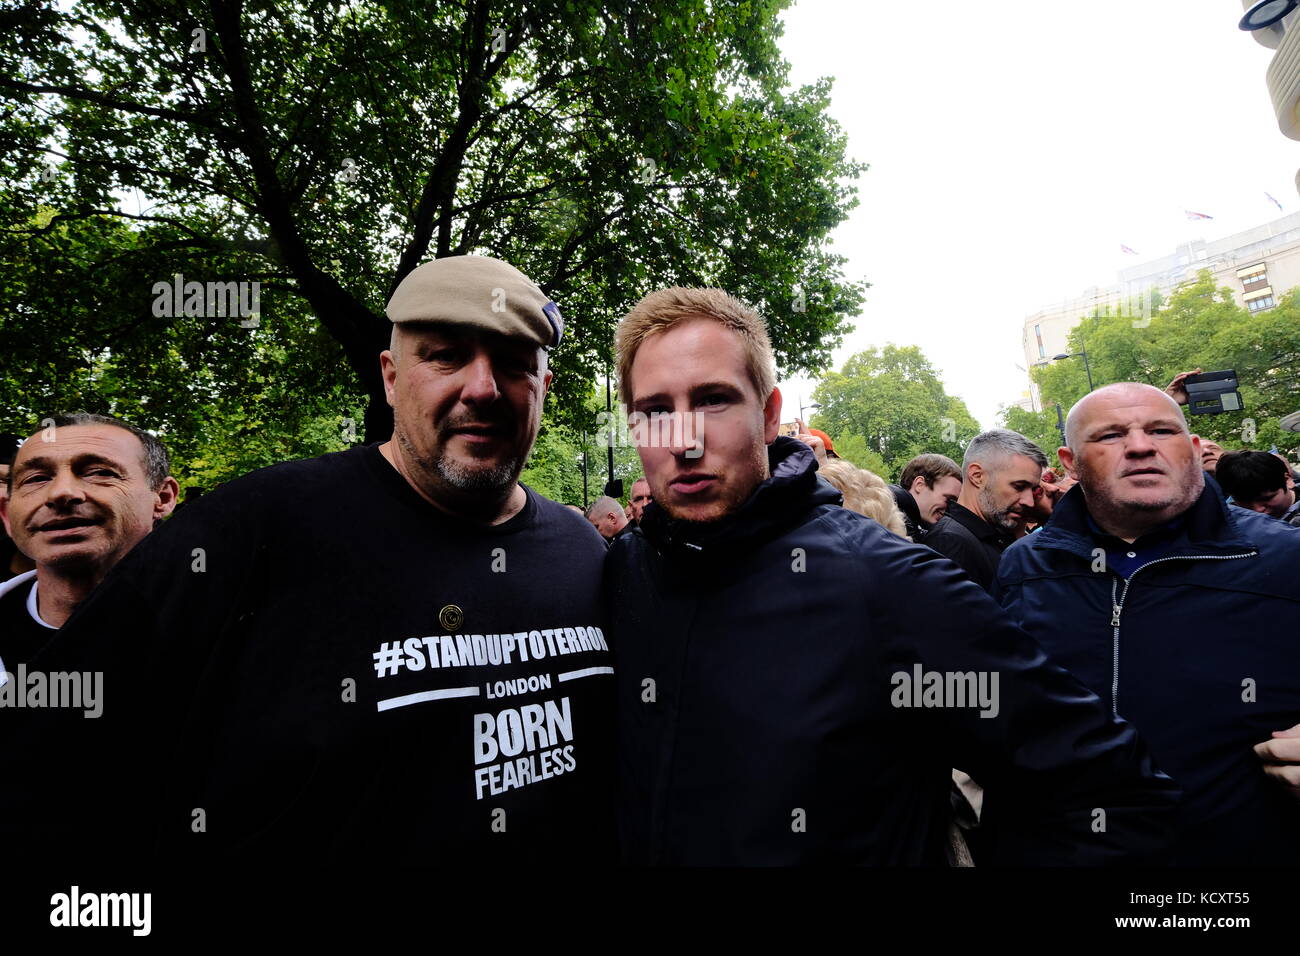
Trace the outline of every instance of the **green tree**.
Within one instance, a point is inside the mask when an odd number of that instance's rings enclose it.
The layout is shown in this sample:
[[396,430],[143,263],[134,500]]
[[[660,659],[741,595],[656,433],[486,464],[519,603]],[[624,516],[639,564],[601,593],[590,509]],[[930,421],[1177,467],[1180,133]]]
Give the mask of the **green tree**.
[[[175,472],[184,485],[210,486],[274,461],[338,450],[359,439],[366,400],[346,366],[338,360],[338,347],[298,300],[270,288],[262,297],[262,306],[276,311],[276,321],[243,325],[236,317],[155,317],[150,302],[139,313],[121,307],[170,268],[192,275],[210,274],[211,262],[200,256],[166,251],[162,240],[107,216],[48,224],[37,238],[0,232],[5,267],[0,277],[0,427],[23,433],[54,412],[82,409],[113,414],[157,431],[172,452]],[[16,249],[43,249],[42,255],[14,254]]]
[[[623,480],[623,504],[627,501],[632,481],[642,474],[639,456],[627,430],[620,427],[619,410],[616,404],[612,413],[605,413],[604,385],[589,391],[578,425],[560,421],[550,415],[544,416],[540,432],[521,480],[545,496],[562,503],[584,507],[601,494],[609,477],[608,458],[609,441],[613,440],[614,454],[613,478]],[[584,498],[583,469],[587,474],[586,494]]]
[[887,345],[882,348],[873,347],[850,358],[841,371],[824,376],[813,396],[822,406],[813,424],[833,436],[856,435],[886,464],[881,476],[893,481],[909,459],[923,452],[941,453],[960,461],[965,446],[980,429],[961,399],[947,394],[936,372],[918,347]]
[[[1143,382],[1164,389],[1176,374],[1198,367],[1208,370],[1236,369],[1243,401],[1242,411],[1205,415],[1186,415],[1192,431],[1228,447],[1295,449],[1297,436],[1280,428],[1279,418],[1300,408],[1300,290],[1292,290],[1272,308],[1253,314],[1236,304],[1229,289],[1216,288],[1211,274],[1203,269],[1196,278],[1180,287],[1147,322],[1129,315],[1096,315],[1085,320],[1069,333],[1069,352],[1080,352],[1086,347],[1095,386],[1121,381]],[[1045,409],[1058,401],[1066,411],[1088,391],[1084,365],[1078,358],[1032,369]]]
[[855,434],[831,435],[838,456],[856,466],[868,470],[888,481],[892,479],[890,467],[880,454],[870,447],[865,439]]
[[[569,327],[554,360],[552,418],[576,424],[591,382],[609,365],[613,323],[642,293],[667,284],[719,285],[736,293],[768,317],[779,363],[788,374],[823,367],[862,301],[864,282],[846,279],[827,238],[856,202],[853,183],[864,167],[845,158],[845,136],[828,115],[829,81],[792,89],[777,47],[784,0],[724,4],[679,0],[651,5],[589,0],[309,3],[82,0],[68,4],[8,2],[0,12],[0,225],[6,331],[45,346],[5,397],[25,389],[29,411],[79,391],[103,404],[96,362],[115,364],[120,394],[137,394],[156,410],[181,371],[259,401],[257,375],[290,379],[314,418],[337,416],[359,393],[366,401],[358,435],[382,439],[392,426],[375,359],[389,336],[383,306],[400,279],[427,258],[475,252],[496,255],[518,265],[561,304]],[[160,320],[150,312],[153,283],[180,272],[195,280],[261,281],[267,290],[259,334],[191,316]],[[233,426],[179,388],[176,398],[196,412],[164,421],[170,433],[252,427],[275,430],[300,454],[281,409],[245,408]],[[264,351],[279,347],[285,361],[267,366]],[[95,287],[68,312],[56,306]]]

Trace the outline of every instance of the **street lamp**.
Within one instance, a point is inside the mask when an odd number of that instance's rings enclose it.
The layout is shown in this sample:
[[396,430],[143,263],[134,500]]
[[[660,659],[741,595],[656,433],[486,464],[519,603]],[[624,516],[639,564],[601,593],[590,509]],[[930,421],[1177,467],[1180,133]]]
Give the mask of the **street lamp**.
[[800,420],[807,422],[803,413],[808,409],[818,410],[822,407],[820,403],[813,403],[809,405],[800,407]]
[[1295,10],[1300,3],[1296,0],[1262,0],[1250,8],[1239,22],[1239,29],[1249,32],[1267,28],[1279,22]]
[[1058,361],[1074,357],[1082,357],[1084,360],[1088,383],[1088,389],[1090,393],[1094,388],[1090,370],[1090,366],[1085,348],[1079,353],[1063,353],[1053,356],[1053,361]]

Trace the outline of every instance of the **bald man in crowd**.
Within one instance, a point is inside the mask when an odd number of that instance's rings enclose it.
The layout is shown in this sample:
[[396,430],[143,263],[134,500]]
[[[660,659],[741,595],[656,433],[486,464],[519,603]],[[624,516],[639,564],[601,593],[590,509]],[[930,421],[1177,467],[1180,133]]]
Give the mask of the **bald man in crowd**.
[[607,542],[611,542],[628,529],[629,522],[623,507],[618,501],[609,496],[602,496],[592,503],[586,517]]
[[1175,860],[1180,865],[1295,865],[1300,847],[1300,645],[1288,625],[1300,616],[1300,595],[1293,572],[1300,559],[1300,534],[1263,514],[1227,506],[1215,482],[1203,473],[1201,439],[1190,433],[1176,399],[1148,385],[1122,382],[1091,392],[1070,410],[1060,460],[1079,484],[1063,496],[1043,530],[1014,543],[1003,555],[994,594],[1011,615],[1056,660],[1105,700],[1115,714],[1131,722],[1150,744],[1158,766],[1182,786],[1185,794]]
[[648,482],[644,477],[639,477],[631,484],[629,503],[629,519],[632,524],[638,524],[642,517],[646,506],[653,502],[653,495]]

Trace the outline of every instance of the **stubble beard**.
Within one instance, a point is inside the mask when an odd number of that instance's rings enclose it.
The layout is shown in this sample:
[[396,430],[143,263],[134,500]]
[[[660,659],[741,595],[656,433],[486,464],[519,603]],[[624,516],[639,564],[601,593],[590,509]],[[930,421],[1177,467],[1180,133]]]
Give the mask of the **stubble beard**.
[[445,449],[432,456],[424,456],[419,454],[401,426],[397,424],[395,432],[408,460],[425,475],[434,477],[437,482],[470,496],[502,497],[515,485],[522,470],[523,460],[520,456],[512,457],[499,464],[487,467],[472,467],[451,456]]
[[672,503],[672,493],[669,488],[652,489],[653,500],[659,503],[670,518],[696,525],[705,526],[724,520],[737,511],[753,494],[761,483],[769,477],[767,452],[769,447],[761,444],[758,451],[750,463],[751,467],[757,469],[758,479],[753,485],[743,490],[736,488],[732,482],[724,483],[722,496],[707,503],[708,511],[700,517],[698,508],[688,512],[680,510]]
[[1009,510],[997,508],[991,492],[986,487],[979,491],[979,504],[981,515],[987,522],[998,530],[1006,534],[1013,534],[1028,520],[1022,515],[1012,515]]
[[1134,514],[1148,517],[1169,511],[1179,515],[1195,502],[1203,489],[1202,472],[1199,464],[1189,469],[1183,474],[1177,487],[1167,497],[1156,500],[1138,500],[1120,501],[1105,491],[1103,483],[1096,480],[1089,466],[1078,465],[1080,483],[1084,485],[1085,498],[1094,517],[1103,517],[1115,522],[1122,522]]

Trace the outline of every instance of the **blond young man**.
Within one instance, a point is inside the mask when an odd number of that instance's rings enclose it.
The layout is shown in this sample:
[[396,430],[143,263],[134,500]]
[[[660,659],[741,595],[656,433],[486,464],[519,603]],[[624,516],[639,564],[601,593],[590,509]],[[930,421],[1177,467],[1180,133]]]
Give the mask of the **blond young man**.
[[[618,651],[620,837],[624,861],[635,864],[738,865],[821,863],[944,864],[948,842],[950,768],[968,769],[988,788],[983,814],[994,863],[1088,863],[1130,859],[1159,850],[1176,790],[1152,769],[1132,729],[1113,721],[1100,700],[1056,666],[951,562],[838,505],[840,494],[817,476],[812,449],[778,433],[782,408],[767,331],[758,316],[721,290],[673,288],[650,294],[625,317],[616,334],[621,397],[638,423],[638,449],[653,495],[637,534],[620,537],[607,560],[607,602]],[[945,673],[970,675],[963,687],[926,705],[919,685]],[[1094,807],[1108,807],[1108,828],[1100,834],[1089,823]]]

